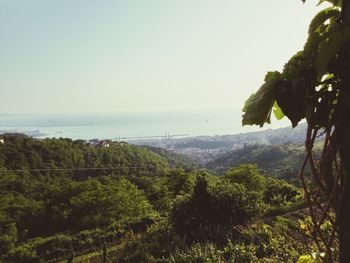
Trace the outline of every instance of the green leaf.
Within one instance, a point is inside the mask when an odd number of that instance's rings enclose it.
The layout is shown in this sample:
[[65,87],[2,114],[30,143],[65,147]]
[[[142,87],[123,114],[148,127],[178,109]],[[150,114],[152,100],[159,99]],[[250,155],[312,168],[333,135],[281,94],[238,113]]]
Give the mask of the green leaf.
[[313,19],[310,24],[309,29],[309,34],[310,34],[315,31],[319,26],[324,24],[327,20],[333,17],[335,18],[339,16],[340,12],[339,10],[333,7],[329,7],[319,12]]
[[282,110],[279,106],[276,100],[273,107],[273,111],[275,116],[277,120],[279,120],[283,119],[285,115],[284,114]]
[[316,51],[319,44],[319,43],[325,38],[321,36],[320,33],[316,32],[311,32],[309,35],[307,40],[304,46],[304,53],[307,52],[314,56],[315,53],[315,49]]
[[266,123],[270,123],[270,118],[273,105],[275,101],[274,94],[274,90],[276,85],[281,79],[281,73],[277,71],[273,72],[268,72],[265,77],[265,82],[256,93],[252,94],[245,103],[243,110],[244,113],[242,121],[242,125],[260,125],[261,127]]
[[340,0],[320,0],[318,4],[316,5],[320,5],[325,2],[328,2],[334,5],[335,6],[340,6],[342,1]]
[[328,75],[324,75],[321,80],[321,83],[325,83],[328,82],[328,81],[333,79],[334,78],[334,74],[326,74]]
[[313,57],[305,56],[305,52],[301,51],[299,51],[284,65],[283,74],[282,72],[283,78],[284,79],[292,79],[297,78],[303,73],[305,69],[310,68],[313,62]]
[[[298,123],[301,119],[305,118],[306,114],[306,105],[308,97],[309,92],[313,90],[315,86],[316,80],[315,70],[311,67],[304,67],[300,66],[300,70],[296,76],[292,70],[293,74],[286,74],[283,71],[283,77],[288,75],[292,78],[283,78],[276,86],[274,95],[276,100],[284,115],[292,122],[292,126],[296,127]],[[303,65],[303,63],[295,63],[292,59],[285,68],[285,71],[291,67],[293,68],[297,65]],[[293,63],[292,67],[289,63]]]
[[323,76],[326,73],[328,64],[335,56],[350,40],[350,26],[348,25],[344,27],[340,25],[333,28],[333,32],[330,33],[328,38],[320,42],[319,47],[318,53],[314,65],[316,70],[319,76]]

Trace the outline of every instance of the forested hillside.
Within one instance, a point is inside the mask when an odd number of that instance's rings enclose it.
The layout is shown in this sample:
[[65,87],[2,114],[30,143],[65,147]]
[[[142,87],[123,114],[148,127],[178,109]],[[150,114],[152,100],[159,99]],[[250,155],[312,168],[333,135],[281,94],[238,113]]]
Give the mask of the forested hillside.
[[194,160],[182,154],[179,154],[173,151],[167,150],[163,148],[154,147],[150,146],[144,146],[142,147],[158,154],[166,159],[170,167],[180,167],[186,170],[192,170],[200,167],[200,164]]
[[[299,183],[298,174],[305,155],[304,145],[286,144],[282,144],[280,145],[250,145],[240,149],[229,152],[208,163],[207,168],[212,170],[221,174],[233,167],[243,164],[256,164],[262,173],[266,175],[286,180],[297,184]],[[317,144],[315,148],[315,153],[319,152]]]
[[88,238],[93,244],[97,243],[103,227],[106,235],[122,236],[124,231],[138,231],[155,222],[160,215],[156,208],[166,207],[168,202],[161,198],[170,198],[167,188],[167,173],[176,176],[177,172],[171,172],[171,165],[174,161],[175,157],[170,160],[147,149],[122,143],[110,143],[110,147],[95,147],[84,141],[73,141],[69,139],[52,139],[38,140],[21,135],[4,135],[4,144],[0,144],[0,232],[1,254],[16,262],[28,262],[34,258],[50,258],[66,254],[69,249],[68,242],[78,242],[80,247],[85,247]]
[[149,149],[121,143],[110,143],[109,147],[96,147],[84,141],[74,141],[67,139],[53,139],[37,140],[29,137],[4,135],[4,144],[0,144],[0,237],[1,259],[5,262],[31,262],[54,261],[93,258],[102,262],[106,259],[123,262],[204,262],[235,257],[238,263],[271,258],[282,261],[288,258],[296,259],[302,254],[310,252],[312,247],[308,233],[300,230],[299,237],[284,248],[276,248],[289,240],[286,234],[299,229],[299,221],[308,224],[307,214],[301,213],[297,219],[276,219],[268,226],[261,222],[266,218],[302,208],[301,190],[285,181],[262,176],[255,165],[245,165],[230,169],[224,176],[218,177],[202,170],[192,169],[197,166],[180,155],[153,148]]
[[104,170],[100,169],[96,172],[93,170],[84,170],[64,171],[76,177],[85,176],[93,176],[97,174],[121,173],[123,174],[136,173],[140,174],[145,173],[163,173],[168,167],[168,160],[146,149],[123,143],[110,143],[111,147],[103,147],[93,146],[86,142],[81,140],[74,141],[70,139],[49,139],[39,140],[21,135],[13,136],[3,136],[5,143],[0,145],[0,166],[10,170],[33,169],[31,170],[40,169],[38,170],[46,169],[46,171],[38,171],[37,174],[48,174],[57,173],[56,169],[87,168],[107,168]]

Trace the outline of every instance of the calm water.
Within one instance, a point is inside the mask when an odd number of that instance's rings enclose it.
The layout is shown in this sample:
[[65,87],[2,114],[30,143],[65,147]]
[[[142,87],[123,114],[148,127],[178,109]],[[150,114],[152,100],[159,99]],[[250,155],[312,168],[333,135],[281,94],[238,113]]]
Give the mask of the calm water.
[[[217,111],[203,111],[201,112],[114,112],[85,113],[77,114],[4,114],[0,115],[0,132],[25,132],[33,135],[36,137],[66,137],[74,139],[90,139],[94,138],[103,139],[123,139],[133,137],[141,137],[173,135],[191,136],[206,135],[216,135],[231,134],[256,130],[256,127],[241,127],[241,112]],[[279,126],[283,125],[283,123],[279,123]]]

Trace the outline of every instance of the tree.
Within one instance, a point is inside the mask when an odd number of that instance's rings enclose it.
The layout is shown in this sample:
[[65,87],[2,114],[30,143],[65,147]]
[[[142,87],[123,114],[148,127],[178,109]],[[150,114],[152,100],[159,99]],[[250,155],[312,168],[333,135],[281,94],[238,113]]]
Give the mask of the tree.
[[[14,248],[18,238],[17,235],[17,229],[14,222],[10,222],[12,221],[8,218],[8,216],[3,213],[0,213],[0,253],[1,255],[5,255],[12,251]],[[0,259],[1,261],[1,257],[0,255]]]
[[[300,173],[305,192],[305,197],[309,202],[315,230],[315,240],[319,243],[324,243],[320,248],[325,250],[331,262],[334,232],[330,238],[322,236],[320,229],[322,222],[325,218],[332,219],[329,215],[330,208],[334,209],[336,216],[334,226],[339,238],[339,262],[350,262],[350,130],[350,5],[349,0],[321,0],[320,2],[328,2],[333,5],[317,14],[311,22],[309,28],[309,35],[303,50],[297,53],[286,63],[282,72],[268,72],[265,78],[265,82],[258,91],[250,96],[243,107],[243,125],[263,125],[270,122],[271,111],[273,111],[278,120],[287,116],[292,123],[293,127],[297,126],[300,120],[306,118],[308,125],[308,129],[306,141],[306,157],[302,168],[304,169],[307,162],[309,163],[316,186],[315,190],[310,189],[304,179],[304,174]],[[313,158],[312,149],[314,139],[321,132],[326,134],[322,155],[318,166]],[[324,215],[319,219],[314,214],[314,208],[319,208]],[[326,206],[322,206],[325,200]]]
[[266,181],[266,188],[264,194],[264,202],[271,205],[276,206],[281,206],[286,204],[287,202],[294,201],[297,197],[299,193],[297,188],[295,186],[288,183],[286,181],[272,178],[267,178]]
[[238,183],[244,185],[248,191],[257,191],[259,192],[263,190],[265,186],[265,179],[259,172],[257,166],[248,164],[244,164],[246,165],[240,165],[239,167],[233,168],[226,172],[224,176],[224,177],[232,182]]
[[222,227],[232,227],[232,225],[244,224],[252,218],[261,212],[262,194],[254,191],[248,191],[244,185],[226,180],[217,181],[214,185],[210,185],[204,176],[198,176],[192,195],[179,196],[175,202],[169,218],[175,232],[190,239],[196,239],[205,236],[206,228],[210,230]]

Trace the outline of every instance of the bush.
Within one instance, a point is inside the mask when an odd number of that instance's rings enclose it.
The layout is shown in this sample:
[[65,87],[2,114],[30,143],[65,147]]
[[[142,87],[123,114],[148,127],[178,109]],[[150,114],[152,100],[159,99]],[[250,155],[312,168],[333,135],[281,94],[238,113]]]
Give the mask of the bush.
[[198,177],[192,196],[184,196],[176,201],[172,210],[170,221],[176,233],[191,239],[197,239],[202,228],[216,226],[222,226],[242,224],[246,222],[261,211],[261,195],[256,192],[248,192],[243,185],[226,181],[219,181],[213,187],[208,187],[208,183],[204,177]]
[[250,165],[241,165],[238,167],[230,169],[229,171],[225,173],[224,177],[232,182],[238,183],[244,185],[248,191],[261,191],[264,189],[265,185],[265,178],[260,174],[256,165],[252,165],[248,164]]
[[299,189],[283,180],[273,179],[274,178],[269,178],[267,179],[266,180],[266,189],[264,195],[264,202],[271,205],[275,206],[279,206],[284,205],[289,202],[295,202],[297,198],[300,193]]
[[1,213],[0,214],[0,255],[4,255],[8,253],[13,250],[18,239],[17,233],[17,229],[15,223],[10,220],[7,216]]

